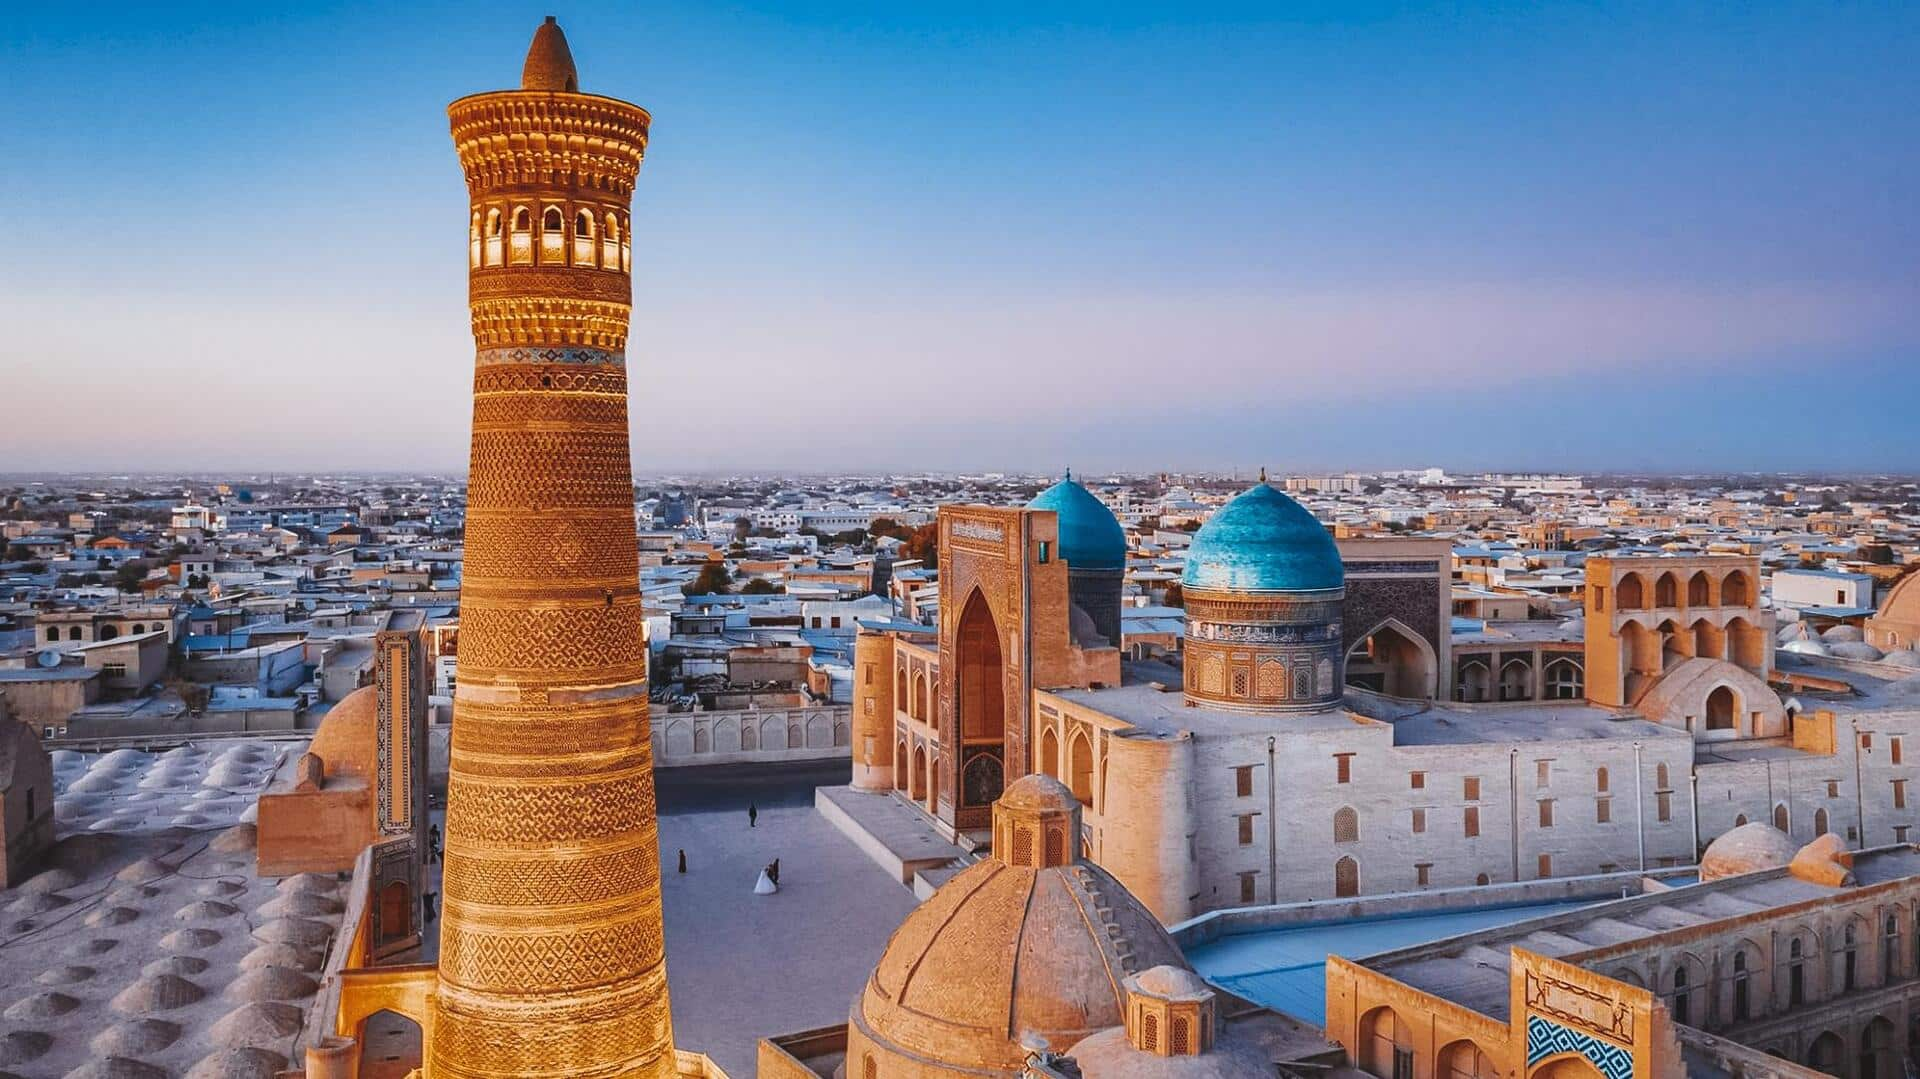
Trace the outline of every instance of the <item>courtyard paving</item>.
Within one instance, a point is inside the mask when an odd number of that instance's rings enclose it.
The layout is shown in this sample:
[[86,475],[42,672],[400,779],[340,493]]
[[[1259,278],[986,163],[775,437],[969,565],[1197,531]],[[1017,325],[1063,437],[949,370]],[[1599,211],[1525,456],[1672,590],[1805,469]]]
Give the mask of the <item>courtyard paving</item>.
[[[755,1075],[756,1044],[761,1037],[842,1022],[891,933],[917,903],[910,889],[890,877],[812,808],[814,787],[848,782],[847,762],[774,769],[763,767],[672,769],[657,773],[664,905],[675,1042],[683,1049],[706,1053],[734,1079]],[[780,858],[780,892],[767,897],[751,894],[761,866]],[[675,873],[676,851],[686,849],[688,873]],[[748,827],[748,804],[758,807],[757,827]]]

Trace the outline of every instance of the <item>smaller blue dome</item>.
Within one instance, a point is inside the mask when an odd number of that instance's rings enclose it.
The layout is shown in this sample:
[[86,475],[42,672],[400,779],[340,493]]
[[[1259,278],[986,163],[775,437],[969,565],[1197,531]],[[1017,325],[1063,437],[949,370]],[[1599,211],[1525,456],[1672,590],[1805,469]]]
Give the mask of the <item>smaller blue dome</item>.
[[1214,514],[1195,535],[1188,552],[1182,585],[1189,587],[1244,591],[1314,591],[1343,587],[1344,571],[1336,544],[1320,521],[1292,498],[1263,482],[1235,497]]
[[1127,550],[1125,535],[1117,519],[1108,507],[1073,479],[1069,471],[1064,479],[1042,492],[1030,502],[1028,508],[1055,512],[1058,520],[1059,552],[1072,569],[1124,570]]

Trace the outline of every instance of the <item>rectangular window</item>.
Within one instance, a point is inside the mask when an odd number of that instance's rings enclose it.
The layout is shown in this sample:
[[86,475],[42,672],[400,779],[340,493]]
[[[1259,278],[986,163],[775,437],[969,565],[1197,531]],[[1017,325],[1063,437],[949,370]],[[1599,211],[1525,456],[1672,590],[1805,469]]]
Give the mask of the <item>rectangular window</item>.
[[1234,769],[1235,776],[1236,797],[1250,797],[1253,793],[1253,766],[1239,766]]
[[1537,787],[1543,788],[1549,785],[1551,772],[1551,760],[1538,760],[1537,765]]
[[1906,806],[1906,779],[1897,779],[1892,781],[1894,808],[1903,810]]
[[1410,789],[1420,790],[1425,788],[1425,773],[1420,771],[1410,772]]
[[1672,809],[1671,792],[1662,791],[1657,793],[1657,819],[1662,822],[1666,822],[1672,820]]
[[1544,879],[1552,876],[1551,854],[1539,854],[1537,861],[1538,877]]
[[1422,807],[1411,810],[1411,829],[1414,834],[1423,834],[1426,829],[1426,811]]
[[868,662],[864,669],[864,683],[868,685],[873,684],[875,675],[874,672],[874,664]]
[[1544,828],[1553,827],[1553,799],[1543,799],[1538,801],[1539,823],[1540,827]]
[[1396,1047],[1394,1051],[1392,1071],[1392,1079],[1416,1079],[1414,1052],[1411,1048]]
[[1860,734],[1859,742],[1861,750],[1870,750],[1872,744],[1871,739],[1872,737],[1870,732]]
[[1477,801],[1480,797],[1480,779],[1476,777],[1466,777],[1463,781],[1463,797],[1469,801]]
[[1826,783],[1827,797],[1830,799],[1835,799],[1839,797],[1838,786],[1838,781],[1829,779]]
[[1894,825],[1893,830],[1896,843],[1907,843],[1908,839],[1909,825]]
[[1336,783],[1345,784],[1351,782],[1351,762],[1352,754],[1336,754],[1337,774]]
[[1237,825],[1238,843],[1243,846],[1251,845],[1254,841],[1254,821],[1255,815],[1251,814],[1237,816]]
[[1611,798],[1598,798],[1596,802],[1596,823],[1611,823]]
[[1416,867],[1417,886],[1424,887],[1431,885],[1430,877],[1431,863],[1417,863]]
[[1253,872],[1243,872],[1238,875],[1240,887],[1240,894],[1239,901],[1243,904],[1250,904],[1256,902],[1256,886],[1255,881],[1257,874]]
[[1463,824],[1464,828],[1464,836],[1470,838],[1480,836],[1480,825],[1478,807],[1467,807],[1464,812]]
[[1902,745],[1902,739],[1898,737],[1892,737],[1890,740],[1890,755],[1891,763],[1895,765],[1901,765],[1903,760]]
[[1051,542],[1043,540],[1038,542],[1038,547],[1037,562],[1040,564],[1046,564],[1050,562]]

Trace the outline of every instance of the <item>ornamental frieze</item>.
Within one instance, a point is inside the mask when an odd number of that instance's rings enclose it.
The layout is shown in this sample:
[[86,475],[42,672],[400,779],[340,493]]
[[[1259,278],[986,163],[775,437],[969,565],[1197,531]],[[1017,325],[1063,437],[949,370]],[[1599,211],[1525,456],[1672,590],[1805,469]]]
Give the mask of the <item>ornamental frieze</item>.
[[1186,638],[1192,640],[1279,645],[1333,643],[1342,639],[1338,625],[1322,624],[1251,624],[1202,621],[1190,617],[1187,621]]

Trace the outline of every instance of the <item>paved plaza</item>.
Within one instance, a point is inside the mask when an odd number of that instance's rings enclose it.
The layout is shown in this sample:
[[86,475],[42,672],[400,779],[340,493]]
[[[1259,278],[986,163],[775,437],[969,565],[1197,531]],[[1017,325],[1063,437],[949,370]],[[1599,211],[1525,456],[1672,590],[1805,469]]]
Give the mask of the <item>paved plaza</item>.
[[[891,878],[813,808],[814,787],[848,782],[847,762],[819,764],[663,770],[657,774],[665,917],[676,1045],[708,1054],[735,1079],[753,1077],[758,1038],[845,1021],[851,1003],[894,929],[917,903],[910,889]],[[781,860],[780,891],[771,897],[751,894],[760,868],[777,857]],[[689,873],[675,873],[676,854],[685,848]],[[748,827],[747,804],[758,806],[757,827]]]

